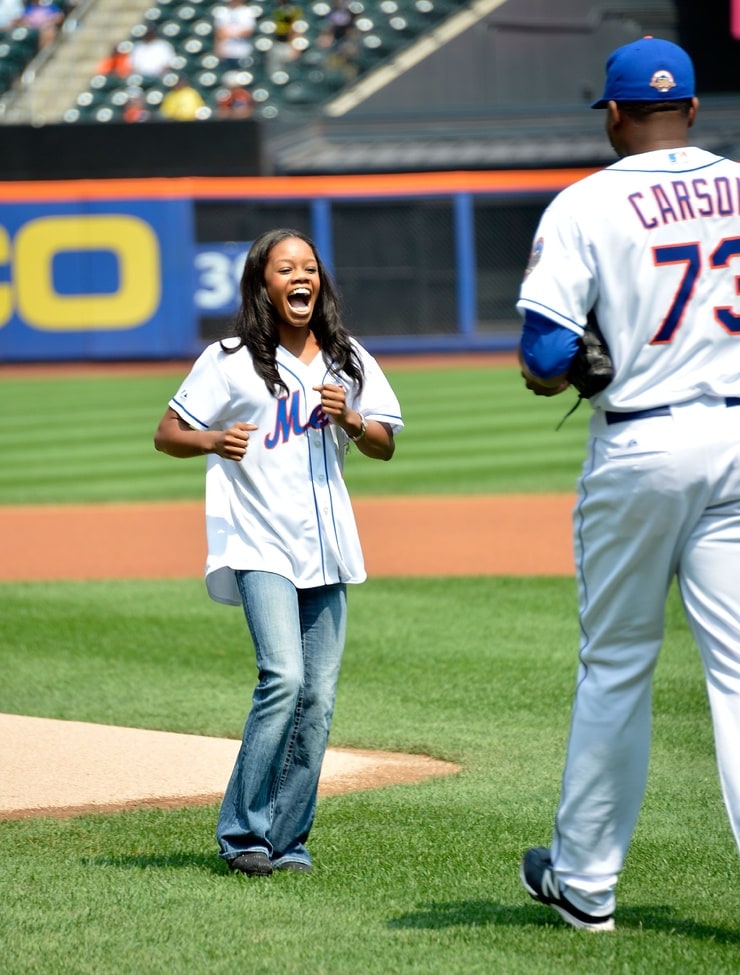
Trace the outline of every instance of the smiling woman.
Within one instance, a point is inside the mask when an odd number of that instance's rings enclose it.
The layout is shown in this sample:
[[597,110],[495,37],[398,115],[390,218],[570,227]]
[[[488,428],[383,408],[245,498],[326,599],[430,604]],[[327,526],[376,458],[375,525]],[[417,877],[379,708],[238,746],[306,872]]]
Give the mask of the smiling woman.
[[206,520],[208,547],[206,586],[214,601],[243,606],[254,645],[260,676],[217,826],[219,852],[233,871],[266,876],[276,869],[310,871],[311,859],[306,843],[314,817],[320,770],[327,745],[346,630],[346,584],[362,582],[367,577],[356,523],[343,474],[345,454],[351,441],[364,456],[388,461],[395,451],[394,433],[403,428],[398,401],[376,361],[350,336],[342,322],[336,290],[311,240],[297,230],[279,229],[259,236],[248,251],[240,284],[241,304],[233,337],[210,345],[200,356],[168,406],[154,437],[157,449],[180,459],[207,455]]

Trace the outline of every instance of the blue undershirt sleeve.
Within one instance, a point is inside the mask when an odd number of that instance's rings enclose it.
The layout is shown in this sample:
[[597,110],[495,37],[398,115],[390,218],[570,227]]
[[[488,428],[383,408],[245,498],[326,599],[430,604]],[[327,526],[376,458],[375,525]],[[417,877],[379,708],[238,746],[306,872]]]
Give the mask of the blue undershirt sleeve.
[[548,379],[564,374],[567,370],[577,350],[578,334],[531,310],[526,310],[520,344],[523,361],[533,376],[543,379]]

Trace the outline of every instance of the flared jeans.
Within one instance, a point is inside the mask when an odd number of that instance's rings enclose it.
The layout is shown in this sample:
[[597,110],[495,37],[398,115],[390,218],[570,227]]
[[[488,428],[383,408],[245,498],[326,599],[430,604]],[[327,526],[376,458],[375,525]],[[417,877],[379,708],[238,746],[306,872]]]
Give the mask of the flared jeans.
[[305,844],[315,817],[319,778],[329,736],[346,633],[346,588],[344,583],[302,590],[277,574],[248,570],[235,573],[256,655],[258,678],[237,758],[222,802],[216,832],[221,856],[229,860],[247,851],[264,851],[276,866],[287,861],[312,862]]

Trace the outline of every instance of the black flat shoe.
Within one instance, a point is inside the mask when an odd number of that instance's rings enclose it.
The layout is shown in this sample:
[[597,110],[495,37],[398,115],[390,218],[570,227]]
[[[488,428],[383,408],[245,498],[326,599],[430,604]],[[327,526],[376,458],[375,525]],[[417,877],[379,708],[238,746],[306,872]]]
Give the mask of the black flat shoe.
[[266,853],[259,851],[249,851],[241,854],[227,861],[230,870],[242,873],[251,876],[268,876],[272,874],[273,870],[270,860]]

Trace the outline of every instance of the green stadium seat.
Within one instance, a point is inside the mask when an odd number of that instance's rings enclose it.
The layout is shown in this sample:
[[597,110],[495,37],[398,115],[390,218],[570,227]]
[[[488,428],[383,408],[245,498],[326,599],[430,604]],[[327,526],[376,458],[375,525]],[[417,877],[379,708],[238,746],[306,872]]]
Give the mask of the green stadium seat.
[[191,3],[185,3],[176,8],[174,14],[175,18],[183,22],[188,23],[197,19],[198,19],[199,13],[198,9]]
[[116,120],[116,112],[110,105],[104,105],[98,107],[93,113],[93,117],[96,122],[103,123],[107,123]]
[[89,89],[110,91],[119,87],[121,83],[121,79],[116,75],[108,75],[100,74],[92,77],[89,83]]
[[10,90],[19,73],[17,66],[11,61],[0,59],[0,94]]
[[105,103],[107,94],[104,90],[98,89],[87,89],[78,95],[76,101],[76,106],[80,111],[90,115],[99,107]]
[[220,83],[220,76],[215,72],[210,70],[206,70],[197,73],[193,76],[189,76],[192,84],[196,87],[201,94],[205,92],[213,90],[219,87]]
[[38,53],[39,47],[39,34],[37,30],[24,27],[15,27],[5,35],[7,40],[11,47],[18,51],[20,56],[24,56],[26,60],[30,60]]
[[184,40],[185,37],[189,36],[189,32],[183,29],[182,24],[174,20],[168,20],[158,28],[158,35],[171,42],[177,51],[178,45],[178,40]]
[[148,107],[153,109],[157,109],[161,103],[167,90],[161,85],[152,85],[146,92],[144,99]]

